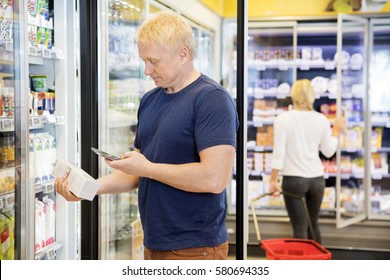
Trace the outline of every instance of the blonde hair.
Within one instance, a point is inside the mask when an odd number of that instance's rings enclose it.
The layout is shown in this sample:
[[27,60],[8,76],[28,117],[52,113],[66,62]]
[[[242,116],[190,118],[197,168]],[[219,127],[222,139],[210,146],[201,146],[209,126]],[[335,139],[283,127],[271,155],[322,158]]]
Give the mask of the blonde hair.
[[310,81],[307,79],[303,79],[301,80],[297,80],[293,85],[291,91],[291,96],[294,106],[296,106],[300,108],[300,109],[313,110],[313,104],[315,99],[314,92],[313,88]]
[[136,41],[144,44],[157,43],[164,47],[167,51],[174,52],[183,47],[188,48],[191,59],[194,59],[195,55],[195,41],[191,26],[189,24],[183,17],[170,11],[164,11],[153,14],[149,19],[142,23],[137,32],[136,37]]

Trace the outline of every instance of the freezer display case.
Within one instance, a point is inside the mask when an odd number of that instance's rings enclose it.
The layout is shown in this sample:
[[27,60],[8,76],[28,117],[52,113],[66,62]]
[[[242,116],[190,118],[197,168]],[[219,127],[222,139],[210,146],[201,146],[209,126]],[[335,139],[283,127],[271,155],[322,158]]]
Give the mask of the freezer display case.
[[2,259],[77,259],[80,238],[78,228],[78,205],[68,203],[54,192],[54,179],[51,173],[56,160],[60,158],[77,164],[77,98],[78,90],[76,74],[77,64],[77,47],[75,43],[75,37],[77,33],[77,15],[76,2],[56,0],[29,1],[1,1],[2,26],[8,26],[1,29],[1,93],[0,118],[1,168],[0,172],[1,188],[1,201]]
[[202,73],[216,80],[216,66],[213,59],[214,59],[213,53],[214,51],[213,46],[214,48],[215,35],[213,31],[200,26],[193,23],[193,29],[194,35],[196,42],[196,56],[194,62],[196,69]]
[[390,96],[388,87],[385,82],[390,73],[390,21],[387,19],[372,19],[370,22],[370,40],[369,44],[371,56],[369,64],[369,101],[368,99],[370,116],[369,120],[371,125],[370,146],[371,150],[369,160],[369,164],[372,170],[370,178],[370,184],[369,193],[370,199],[367,208],[369,209],[368,216],[373,219],[390,220],[390,189],[389,160],[390,152]]
[[[336,17],[316,20],[250,21],[248,32],[248,79],[247,90],[248,110],[247,137],[248,199],[262,193],[267,192],[270,172],[270,156],[272,152],[273,135],[272,131],[273,119],[281,112],[288,109],[291,103],[290,88],[293,82],[298,79],[310,79],[316,92],[315,109],[325,115],[332,124],[336,116],[342,114],[346,116],[348,124],[345,134],[340,137],[340,146],[334,156],[328,159],[322,156],[327,188],[321,209],[321,216],[335,221],[336,227],[341,228],[369,219],[388,219],[387,195],[388,153],[386,146],[388,119],[386,89],[378,80],[378,66],[382,67],[381,73],[387,73],[388,21],[371,19],[371,27],[367,18],[340,14]],[[236,46],[235,23],[226,21],[224,25],[224,39],[223,72],[226,76],[223,83],[228,90],[235,92],[235,76]],[[259,215],[279,217],[286,216],[282,199],[270,197],[257,201],[256,210]],[[235,182],[233,178],[229,191],[229,214],[235,214]]]
[[23,257],[22,250],[15,238],[15,231],[19,231],[21,227],[26,227],[25,223],[21,224],[20,210],[16,218],[15,203],[18,195],[22,199],[20,190],[25,181],[25,177],[20,177],[21,166],[25,165],[26,159],[21,157],[17,151],[16,146],[19,142],[15,136],[21,135],[22,131],[22,125],[19,118],[15,118],[15,109],[19,106],[20,102],[19,98],[15,98],[15,91],[20,87],[19,83],[15,82],[15,77],[20,75],[19,54],[15,49],[15,45],[19,44],[20,38],[14,35],[13,30],[14,18],[17,18],[18,14],[14,12],[14,7],[6,3],[2,3],[0,13],[0,18],[3,27],[0,36],[0,227],[1,245],[0,260],[11,260]]

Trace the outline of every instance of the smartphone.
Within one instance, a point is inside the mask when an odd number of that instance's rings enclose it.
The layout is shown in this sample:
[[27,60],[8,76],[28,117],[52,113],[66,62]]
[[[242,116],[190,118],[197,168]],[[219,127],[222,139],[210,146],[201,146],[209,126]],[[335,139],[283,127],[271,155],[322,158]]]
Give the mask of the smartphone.
[[117,160],[121,159],[120,157],[116,156],[100,150],[93,147],[90,149],[98,155],[103,157],[108,160]]

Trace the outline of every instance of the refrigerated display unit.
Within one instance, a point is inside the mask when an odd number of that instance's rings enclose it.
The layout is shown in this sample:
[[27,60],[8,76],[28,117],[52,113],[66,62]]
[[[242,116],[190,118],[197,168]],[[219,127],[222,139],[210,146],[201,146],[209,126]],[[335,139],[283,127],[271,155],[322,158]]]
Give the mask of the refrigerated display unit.
[[390,162],[390,98],[388,86],[386,86],[386,77],[389,77],[390,71],[390,19],[370,19],[370,40],[369,44],[371,56],[369,62],[369,86],[368,111],[370,114],[368,119],[371,130],[370,141],[371,148],[368,161],[372,170],[368,193],[370,197],[367,207],[368,211],[368,217],[371,219],[386,220],[390,220],[390,170],[389,166]]
[[[248,79],[246,96],[248,107],[248,123],[243,125],[247,131],[247,159],[248,177],[246,181],[249,200],[257,195],[268,192],[273,138],[273,119],[291,106],[290,90],[292,83],[298,79],[310,79],[316,93],[315,110],[324,113],[332,124],[336,115],[345,114],[348,121],[347,131],[340,139],[340,145],[335,155],[329,159],[323,158],[324,169],[327,186],[321,210],[320,220],[323,228],[330,231],[328,240],[324,236],[324,241],[335,247],[375,248],[377,250],[390,250],[388,238],[384,234],[390,225],[385,222],[388,218],[386,207],[386,195],[388,191],[385,181],[389,174],[387,152],[381,141],[387,137],[382,131],[387,127],[387,118],[386,100],[379,101],[375,95],[385,96],[386,87],[382,86],[379,90],[374,81],[376,76],[372,59],[380,57],[383,69],[387,69],[386,50],[388,46],[388,22],[382,19],[340,14],[336,17],[298,18],[259,20],[254,19],[249,21],[248,38]],[[236,93],[235,84],[236,38],[234,21],[225,20],[224,29],[224,41],[223,72],[227,77],[224,83],[228,90]],[[255,211],[268,223],[286,232],[291,232],[282,197],[268,197],[257,202]],[[235,204],[235,182],[234,175],[229,191],[229,220],[234,224]],[[362,227],[361,233],[376,233],[364,240],[353,234],[349,240],[342,238],[336,240],[341,234],[353,231],[352,226]],[[280,232],[275,232],[270,228],[266,228],[266,234],[282,237]],[[374,108],[369,105],[375,98],[375,104],[381,104],[381,108]],[[382,121],[372,124],[373,117],[377,116]]]
[[54,179],[51,173],[56,160],[60,158],[78,164],[78,155],[77,96],[79,92],[76,71],[78,66],[76,37],[78,28],[77,23],[77,1],[53,0],[31,1],[1,1],[1,34],[0,43],[1,85],[0,126],[0,180],[1,184],[0,197],[0,212],[2,253],[0,259],[78,259],[80,242],[78,222],[78,204],[69,204],[54,192]]

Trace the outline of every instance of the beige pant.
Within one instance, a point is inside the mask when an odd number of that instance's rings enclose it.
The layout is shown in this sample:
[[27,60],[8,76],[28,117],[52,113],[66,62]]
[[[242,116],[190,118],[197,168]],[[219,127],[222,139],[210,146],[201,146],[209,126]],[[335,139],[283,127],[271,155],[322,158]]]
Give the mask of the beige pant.
[[147,260],[226,260],[228,255],[228,241],[224,242],[224,243],[214,247],[201,247],[191,248],[179,250],[151,250],[145,247],[144,252],[144,259]]

